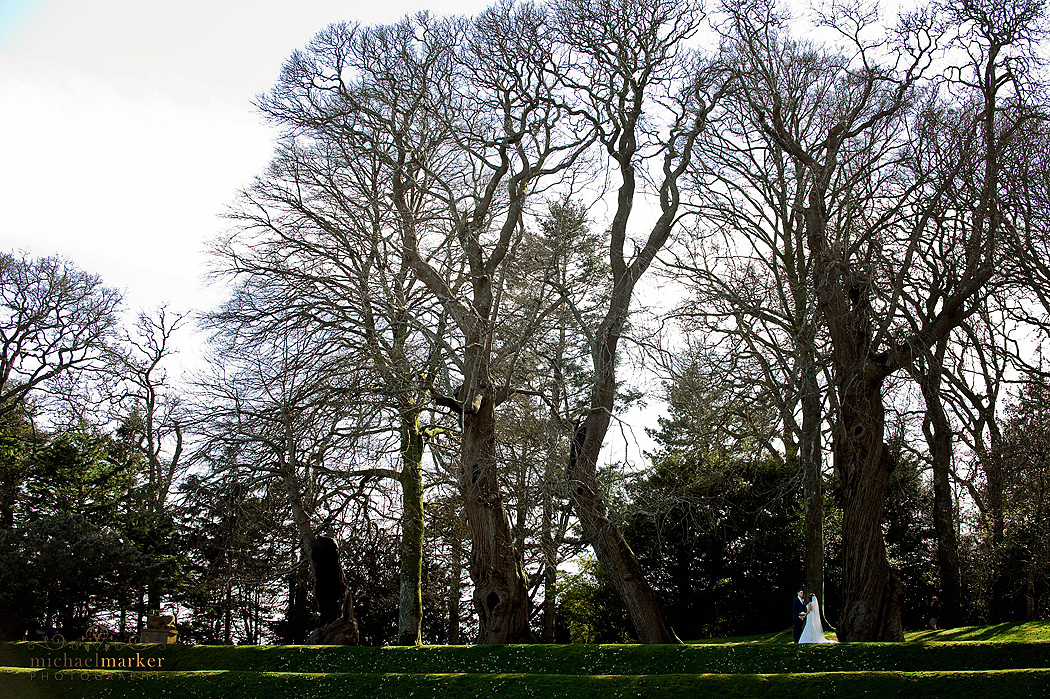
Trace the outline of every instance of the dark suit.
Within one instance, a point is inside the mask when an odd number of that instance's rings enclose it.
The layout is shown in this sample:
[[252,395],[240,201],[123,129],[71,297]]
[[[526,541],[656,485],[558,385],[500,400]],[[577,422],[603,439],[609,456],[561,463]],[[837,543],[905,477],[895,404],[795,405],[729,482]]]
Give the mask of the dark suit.
[[793,602],[792,611],[794,622],[794,642],[797,643],[802,633],[804,625],[804,619],[800,618],[800,615],[806,611],[806,606],[802,600],[796,596]]

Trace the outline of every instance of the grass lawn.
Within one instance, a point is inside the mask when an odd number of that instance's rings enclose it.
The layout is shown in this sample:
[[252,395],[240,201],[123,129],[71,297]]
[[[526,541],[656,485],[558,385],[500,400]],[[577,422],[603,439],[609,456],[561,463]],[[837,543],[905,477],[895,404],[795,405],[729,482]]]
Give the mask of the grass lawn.
[[[905,632],[907,642],[924,641],[938,642],[959,641],[1014,641],[1019,642],[1050,641],[1050,620],[1029,622],[1015,622],[986,626],[971,626],[937,631],[929,630]],[[755,636],[696,640],[689,643],[706,644],[746,643],[750,644],[780,642],[788,642],[792,641],[791,628],[780,632]],[[827,637],[834,638],[833,632],[828,632]]]
[[[912,633],[901,644],[834,644],[797,647],[786,633],[744,638],[702,640],[681,646],[583,645],[444,646],[369,648],[318,646],[240,647],[216,646],[40,648],[21,643],[0,645],[0,697],[179,697],[211,699],[246,697],[436,697],[467,697],[539,699],[576,695],[592,699],[640,697],[716,697],[723,699],[742,697],[967,697],[1050,698],[1050,621]],[[114,669],[94,670],[101,662]]]

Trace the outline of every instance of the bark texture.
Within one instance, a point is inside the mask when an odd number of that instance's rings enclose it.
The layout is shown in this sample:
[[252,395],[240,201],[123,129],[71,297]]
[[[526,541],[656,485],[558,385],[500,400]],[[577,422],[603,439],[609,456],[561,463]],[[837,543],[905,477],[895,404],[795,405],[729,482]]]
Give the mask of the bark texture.
[[885,422],[881,391],[884,374],[869,367],[866,371],[845,371],[840,374],[839,386],[841,405],[835,458],[843,489],[843,604],[838,631],[840,641],[905,641],[900,616],[905,587],[888,563],[881,526],[889,477],[896,464],[884,444]]
[[839,405],[834,448],[835,466],[842,483],[843,519],[843,594],[838,636],[843,641],[904,641],[900,610],[904,593],[903,584],[890,567],[881,530],[888,481],[895,464],[885,448],[885,418],[882,392],[884,381],[892,372],[887,355],[871,353],[873,322],[870,280],[854,271],[833,250],[827,238],[828,219],[824,201],[826,192],[814,187],[804,214],[809,248],[814,262],[814,289],[832,341],[832,358]]
[[959,623],[961,616],[962,593],[961,574],[954,502],[951,484],[952,458],[952,431],[944,406],[942,394],[943,363],[948,341],[943,338],[937,345],[934,352],[926,357],[925,366],[917,372],[920,386],[926,405],[926,414],[923,427],[929,448],[933,474],[934,506],[934,523],[937,539],[937,558],[940,581],[940,600],[943,612],[942,617],[938,621],[939,628],[948,628]]
[[[823,617],[825,613],[824,596],[824,546],[823,525],[824,521],[821,440],[822,411],[815,356],[807,352],[803,360],[801,385],[802,391],[802,420],[799,444],[799,458],[803,474],[804,527],[805,557],[805,589],[818,598],[822,624],[826,629],[830,626]],[[811,339],[804,346],[808,348],[813,346]]]
[[320,625],[310,635],[307,640],[308,644],[356,645],[359,643],[359,633],[353,610],[352,596],[346,583],[339,560],[337,543],[331,538],[322,536],[315,539],[310,549],[310,559],[314,574],[314,594],[320,615]]
[[526,642],[531,640],[528,625],[528,601],[525,576],[520,554],[514,545],[513,535],[503,503],[496,464],[495,417],[496,394],[491,387],[481,384],[464,405],[460,476],[459,482],[472,540],[469,570],[474,586],[473,601],[479,620],[479,642],[494,644]]
[[[582,445],[570,459],[569,473],[570,477],[569,490],[570,499],[583,527],[584,538],[591,544],[599,563],[606,572],[626,608],[639,640],[644,643],[681,643],[668,625],[656,600],[655,592],[647,580],[637,559],[616,525],[608,517],[607,507],[599,491],[597,480],[597,464],[601,447],[608,429],[615,398],[615,361],[617,341],[623,320],[606,324],[605,341],[596,358],[597,365],[594,403],[572,443]],[[613,309],[622,308],[619,318],[625,317],[630,295],[614,294]]]
[[399,619],[398,624],[398,645],[421,645],[422,603],[421,581],[424,534],[424,513],[422,459],[425,442],[417,410],[402,416],[401,443],[402,465],[399,480],[402,492],[403,508],[401,520],[401,543]]

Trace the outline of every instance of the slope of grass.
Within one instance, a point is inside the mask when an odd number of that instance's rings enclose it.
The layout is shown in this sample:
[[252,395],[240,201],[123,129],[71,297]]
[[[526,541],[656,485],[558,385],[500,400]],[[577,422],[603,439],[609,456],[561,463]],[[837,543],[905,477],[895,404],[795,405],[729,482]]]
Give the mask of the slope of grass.
[[[215,646],[44,648],[24,643],[0,645],[0,697],[123,697],[162,696],[220,699],[254,696],[277,697],[468,697],[537,699],[581,695],[588,699],[640,697],[801,697],[940,697],[1001,696],[1013,699],[1050,696],[1050,621],[909,634],[909,642],[897,644],[837,644],[797,646],[782,634],[698,642],[682,646],[570,645],[448,646],[365,648],[322,646],[243,647]],[[126,671],[95,671],[99,657],[123,658]]]
[[233,671],[144,673],[136,679],[105,678],[113,673],[90,671],[60,680],[33,679],[29,671],[12,671],[0,675],[0,696],[33,699],[40,697],[129,699],[148,696],[175,697],[182,699],[228,699],[252,697],[307,699],[329,697],[410,697],[414,699],[461,699],[473,697],[497,699],[537,699],[581,696],[590,699],[634,699],[638,697],[659,697],[663,699],[803,699],[871,697],[919,697],[934,699],[969,699],[973,697],[1046,697],[1050,681],[1050,670],[1017,671],[893,673],[866,672],[854,673],[679,675],[628,675],[484,674],[272,673]]
[[[1030,622],[1015,622],[986,626],[976,626],[960,627],[952,629],[912,631],[904,633],[907,642],[945,642],[986,641],[1019,642],[1050,641],[1050,619]],[[792,641],[791,628],[779,632],[752,636],[697,640],[688,642],[694,644],[725,644],[788,643]],[[827,638],[834,638],[834,632],[827,632]]]
[[[751,643],[673,646],[597,645],[426,646],[419,648],[402,647],[282,646],[177,646],[136,651],[112,652],[110,656],[127,658],[130,669],[176,671],[227,670],[316,673],[426,673],[604,675],[731,674],[747,673],[769,674],[811,672],[991,670],[1037,668],[1050,668],[1050,641],[1031,642],[927,643],[797,645],[793,644]],[[9,667],[92,667],[97,651],[71,649],[44,651],[17,644],[6,649],[0,662]]]
[[907,633],[906,640],[913,642],[972,642],[981,641],[1023,642],[1050,641],[1050,619],[1040,621],[1006,623],[988,626],[973,626],[933,631],[929,630]]

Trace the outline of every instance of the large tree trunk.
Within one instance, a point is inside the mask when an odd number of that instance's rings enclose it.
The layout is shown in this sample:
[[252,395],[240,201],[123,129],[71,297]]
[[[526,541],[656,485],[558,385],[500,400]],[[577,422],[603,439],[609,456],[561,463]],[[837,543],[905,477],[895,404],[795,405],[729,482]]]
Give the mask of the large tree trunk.
[[1002,459],[997,439],[990,451],[987,459],[982,460],[985,477],[985,499],[987,510],[985,516],[990,522],[991,527],[993,576],[991,593],[989,601],[990,622],[1002,622],[1015,620],[1012,610],[1011,597],[1008,577],[1000,563],[999,557],[1005,542],[1005,491]]
[[544,601],[543,605],[544,619],[543,642],[550,644],[555,643],[556,635],[556,616],[557,602],[555,592],[555,588],[557,577],[557,548],[554,538],[554,499],[552,490],[554,477],[549,461],[543,490],[541,536],[544,560]]
[[837,634],[842,641],[904,641],[900,614],[904,591],[902,582],[888,564],[882,530],[887,485],[895,463],[885,448],[885,416],[882,395],[882,385],[891,372],[884,357],[869,356],[873,329],[869,280],[851,270],[838,252],[833,251],[827,237],[826,192],[816,186],[810,193],[804,215],[808,245],[813,263],[813,287],[832,342],[832,358],[838,404],[834,445],[834,463],[842,484],[843,518],[843,561],[842,606]]
[[[799,458],[803,473],[804,531],[805,557],[805,586],[807,591],[817,597],[822,616],[826,614],[824,600],[823,482],[821,444],[821,427],[822,421],[820,392],[817,377],[816,357],[803,349],[803,359],[801,389],[802,422],[801,426]],[[807,348],[814,346],[809,342]]]
[[635,556],[616,525],[607,518],[605,504],[594,488],[578,478],[571,486],[571,497],[582,524],[585,538],[593,547],[597,559],[625,605],[639,641],[646,643],[680,643],[679,639],[666,623],[655,599],[655,594]]
[[315,538],[309,551],[310,559],[314,575],[314,594],[320,615],[320,625],[310,635],[307,640],[307,644],[355,645],[359,643],[359,633],[353,609],[353,598],[343,575],[336,542],[329,537],[322,536]]
[[495,417],[496,394],[484,377],[467,392],[463,402],[460,486],[467,518],[471,531],[472,547],[469,571],[475,586],[473,597],[474,605],[479,617],[479,643],[494,644],[525,642],[531,640],[528,625],[528,600],[525,574],[520,556],[514,545],[513,535],[503,503],[496,464]]
[[399,619],[398,624],[398,645],[421,645],[422,595],[421,586],[424,531],[424,514],[422,468],[422,458],[424,447],[424,437],[419,418],[419,412],[415,410],[402,414],[401,443],[402,466],[399,477],[402,492],[403,506],[401,522]]
[[603,325],[603,343],[595,356],[595,388],[591,407],[582,426],[574,437],[569,467],[569,496],[583,528],[584,537],[592,546],[598,561],[609,578],[624,604],[639,640],[644,643],[681,643],[667,624],[657,603],[655,594],[634,554],[614,522],[608,518],[606,505],[601,496],[597,478],[597,465],[602,445],[610,423],[615,397],[615,366],[616,348],[629,300],[614,293],[609,317],[622,319]]
[[835,449],[836,467],[841,477],[843,490],[843,607],[837,633],[842,641],[904,641],[901,623],[901,608],[904,592],[903,584],[889,566],[882,531],[882,525],[888,481],[895,464],[884,443],[885,422],[881,391],[884,374],[865,363],[864,368],[848,368],[837,377],[840,400],[840,414]]
[[281,476],[293,520],[299,533],[303,556],[310,560],[310,568],[314,584],[314,596],[321,617],[319,627],[313,630],[307,640],[308,643],[341,645],[356,645],[359,640],[358,628],[354,615],[352,594],[345,582],[339,561],[337,545],[330,537],[315,537],[313,526],[301,496],[299,481],[295,472],[296,453],[292,428],[290,420],[286,425],[287,452],[281,465]]
[[457,533],[453,531],[453,536],[451,540],[451,559],[449,575],[448,606],[448,637],[447,641],[449,645],[460,645],[460,607],[461,585],[461,564],[462,560],[461,551],[461,542]]
[[945,628],[959,623],[962,597],[960,564],[954,512],[954,500],[951,487],[952,433],[943,404],[941,392],[944,356],[947,346],[947,339],[942,339],[937,345],[933,354],[926,358],[925,374],[921,375],[919,382],[927,408],[923,427],[930,451],[933,473],[934,505],[933,517],[938,544],[938,565],[940,577],[940,599],[943,611],[943,621],[938,619],[939,627]]

